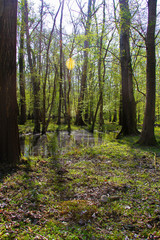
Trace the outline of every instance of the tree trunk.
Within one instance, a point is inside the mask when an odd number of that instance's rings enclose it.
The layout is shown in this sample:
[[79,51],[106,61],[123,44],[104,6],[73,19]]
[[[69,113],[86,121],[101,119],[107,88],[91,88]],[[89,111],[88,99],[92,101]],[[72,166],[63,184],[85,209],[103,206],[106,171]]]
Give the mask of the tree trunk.
[[51,114],[53,109],[54,101],[55,103],[56,93],[56,89],[58,72],[57,66],[55,64],[55,71],[54,82],[54,86],[52,96],[52,100],[51,100],[49,112],[47,121],[46,122],[46,132],[51,118]]
[[70,103],[70,99],[71,85],[71,71],[67,70],[68,85],[67,99],[68,103],[68,110],[67,114],[68,122],[68,132],[70,135],[71,129],[71,114]]
[[32,57],[33,50],[32,52],[30,41],[29,31],[28,20],[28,4],[27,0],[25,0],[25,13],[24,11],[25,17],[26,34],[27,42],[27,48],[28,60],[30,69],[32,85],[33,86],[34,104],[34,133],[40,133],[40,98],[39,94],[40,88],[40,83],[38,78],[37,77],[37,73],[35,67],[34,54]]
[[65,64],[64,55],[63,57],[63,69],[64,73],[63,71],[64,79],[64,107],[65,111],[64,116],[64,124],[67,124],[68,120],[67,105],[67,84],[66,71]]
[[24,66],[25,66],[24,61],[24,32],[25,34],[24,28],[25,30],[24,21],[24,17],[23,0],[21,8],[22,6],[21,19],[22,17],[21,22],[20,39],[19,59],[19,70],[20,76],[19,75],[20,92],[20,118],[19,120],[20,124],[25,124],[26,120],[26,105],[25,88],[25,83]]
[[58,115],[58,119],[57,124],[60,125],[61,123],[61,119],[62,103],[62,89],[63,73],[63,54],[62,49],[63,51],[62,46],[62,29],[63,17],[64,1],[64,0],[62,2],[61,14],[60,23],[60,73],[59,88],[59,100]]
[[122,108],[123,110],[122,97],[122,88],[120,91],[120,96],[119,109],[119,125],[123,126],[122,125],[123,111]]
[[136,105],[133,92],[132,71],[129,40],[130,20],[130,13],[128,4],[128,0],[119,0],[120,4],[121,22],[120,44],[120,49],[121,67],[122,87],[122,127],[121,131],[118,136],[125,135],[133,135],[138,134],[138,132],[136,122]]
[[96,118],[98,111],[100,105],[102,100],[102,95],[99,96],[99,101],[98,101],[96,109],[93,120],[92,125],[91,131],[93,134],[95,125],[96,121]]
[[114,111],[113,118],[112,122],[117,122],[117,110],[115,109]]
[[43,86],[43,107],[42,124],[42,134],[45,134],[47,129],[46,128],[46,89],[47,79],[49,71],[49,57],[51,42],[53,37],[54,27],[55,29],[56,19],[58,14],[61,6],[61,2],[59,6],[59,7],[55,15],[53,23],[52,29],[50,33],[49,39],[47,47],[46,58],[46,66],[44,79]]
[[146,102],[144,118],[142,132],[141,131],[141,136],[138,142],[142,145],[155,145],[157,144],[154,133],[155,112],[155,94],[156,74],[156,68],[155,47],[155,36],[156,16],[157,0],[149,0],[148,3],[148,23],[146,41],[147,64],[147,70],[146,68],[147,73],[146,88]]
[[84,98],[87,82],[87,76],[88,62],[88,58],[89,40],[89,33],[91,21],[91,12],[92,0],[88,0],[88,13],[87,20],[85,28],[85,34],[86,40],[84,42],[84,59],[82,71],[81,86],[80,95],[78,100],[78,104],[76,116],[76,120],[75,124],[81,126],[85,125],[85,124],[83,120],[82,113],[83,115],[83,106]]
[[100,105],[99,122],[99,126],[100,130],[103,130],[104,121],[103,112],[103,95],[104,83],[102,79],[102,52],[103,42],[103,38],[105,27],[105,0],[103,2],[103,18],[102,31],[100,39],[99,48],[99,52],[98,67],[98,71],[99,85],[100,97],[101,95],[100,100],[101,98]]
[[15,166],[19,161],[20,153],[19,138],[17,120],[17,115],[18,109],[16,97],[16,38],[17,16],[17,0],[6,0],[4,1],[0,1],[0,27],[1,31],[0,38],[0,161],[1,165],[6,164],[11,166]]

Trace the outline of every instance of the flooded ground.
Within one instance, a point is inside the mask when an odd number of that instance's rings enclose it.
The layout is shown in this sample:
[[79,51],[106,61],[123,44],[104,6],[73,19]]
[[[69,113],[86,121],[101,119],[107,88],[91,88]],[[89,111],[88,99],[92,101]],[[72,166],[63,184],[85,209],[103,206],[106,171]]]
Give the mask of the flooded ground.
[[20,137],[20,141],[21,151],[24,156],[37,156],[39,155],[43,157],[48,157],[54,155],[56,151],[63,151],[67,150],[76,146],[91,146],[100,145],[104,143],[109,137],[110,139],[115,137],[115,133],[108,133],[108,134],[100,132],[96,132],[93,134],[85,130],[75,130],[70,133],[69,135],[67,131],[51,132],[49,132],[45,135],[38,135],[28,134],[21,136]]

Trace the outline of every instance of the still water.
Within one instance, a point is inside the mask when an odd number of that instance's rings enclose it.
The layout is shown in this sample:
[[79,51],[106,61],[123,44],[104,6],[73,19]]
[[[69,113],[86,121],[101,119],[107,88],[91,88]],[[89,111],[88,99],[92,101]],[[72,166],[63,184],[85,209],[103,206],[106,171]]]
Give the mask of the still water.
[[96,132],[93,134],[85,130],[75,130],[68,134],[68,131],[50,132],[49,132],[45,135],[35,135],[31,134],[21,135],[20,138],[21,153],[26,157],[31,156],[37,156],[48,157],[54,155],[57,151],[61,152],[72,148],[78,146],[92,146],[104,144],[105,142],[108,138],[112,139],[115,137],[115,133],[108,133],[108,134],[100,132]]

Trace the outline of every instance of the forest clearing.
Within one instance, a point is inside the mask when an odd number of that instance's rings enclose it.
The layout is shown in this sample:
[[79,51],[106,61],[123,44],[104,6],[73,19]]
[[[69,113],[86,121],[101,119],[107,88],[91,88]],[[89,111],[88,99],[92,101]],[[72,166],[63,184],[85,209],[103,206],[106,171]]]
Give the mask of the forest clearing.
[[[0,239],[46,239],[50,240],[73,239],[99,240],[106,239],[160,239],[160,154],[159,147],[140,147],[134,143],[137,141],[138,137],[127,137],[117,141],[112,135],[106,134],[102,142],[97,143],[86,147],[86,143],[77,145],[63,146],[57,149],[57,143],[52,141],[53,153],[43,158],[39,155],[35,156],[22,157],[22,162],[16,169],[1,171],[0,176],[1,181],[0,186]],[[159,126],[156,129],[156,136],[159,138]]]

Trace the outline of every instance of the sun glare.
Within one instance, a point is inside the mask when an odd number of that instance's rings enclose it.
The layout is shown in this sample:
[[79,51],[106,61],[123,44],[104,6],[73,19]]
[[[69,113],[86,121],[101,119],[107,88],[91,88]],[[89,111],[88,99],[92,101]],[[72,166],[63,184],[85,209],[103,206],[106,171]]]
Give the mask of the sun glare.
[[69,58],[66,62],[66,65],[69,70],[72,70],[75,66],[75,60],[73,58]]

